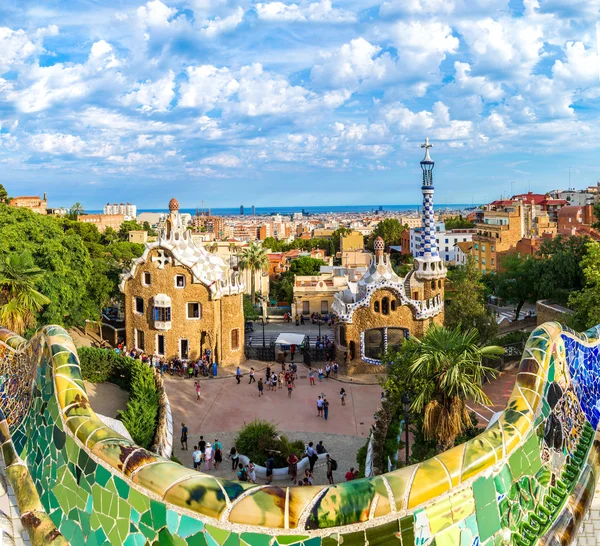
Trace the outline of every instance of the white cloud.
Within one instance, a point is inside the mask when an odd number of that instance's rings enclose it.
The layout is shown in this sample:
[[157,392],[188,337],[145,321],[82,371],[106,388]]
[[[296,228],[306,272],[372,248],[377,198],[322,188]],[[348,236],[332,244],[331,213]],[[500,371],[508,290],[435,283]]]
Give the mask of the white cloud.
[[211,65],[203,65],[196,67],[189,66],[186,71],[188,76],[188,81],[181,84],[180,89],[181,98],[178,104],[183,107],[197,107],[206,112],[211,110],[218,104],[224,101],[237,92],[239,85],[238,81],[233,77],[228,68],[224,67],[219,69]]
[[223,131],[221,130],[219,120],[210,118],[207,116],[202,116],[197,120],[197,124],[202,136],[210,140],[218,139],[222,137]]
[[600,83],[600,60],[597,52],[591,48],[586,49],[582,42],[568,42],[565,47],[566,61],[556,60],[552,68],[552,72],[555,79],[565,82],[579,88],[590,86],[594,86],[598,87]]
[[454,80],[454,85],[460,90],[466,93],[471,93],[482,97],[487,100],[494,101],[500,100],[503,96],[503,92],[501,83],[492,81],[483,76],[471,76],[471,67],[468,63],[457,61],[454,64],[455,71]]
[[29,37],[23,29],[15,30],[5,27],[0,27],[0,75],[10,70],[14,65],[23,63],[32,57],[44,51],[42,44],[43,37],[48,36],[53,36],[58,34],[58,27],[53,25],[38,30],[33,37]]
[[243,21],[244,11],[242,7],[238,7],[232,14],[224,18],[216,17],[210,20],[205,20],[203,24],[202,33],[209,38],[212,38],[220,34],[233,30]]
[[31,135],[30,142],[31,148],[36,151],[55,155],[64,154],[76,154],[82,151],[85,147],[84,141],[78,136],[60,133],[44,133]]
[[204,158],[200,162],[201,164],[215,166],[231,168],[236,168],[241,166],[241,162],[240,158],[234,155],[230,154],[223,153],[218,155]]
[[351,12],[333,7],[330,0],[321,0],[303,6],[296,4],[286,4],[278,1],[267,3],[259,3],[254,6],[259,18],[266,21],[289,22],[320,22],[337,23],[352,22],[356,20],[356,16]]
[[146,112],[159,111],[164,111],[168,109],[175,95],[175,74],[171,69],[166,76],[154,82],[148,81],[137,85],[137,89],[125,95],[122,100],[124,104],[140,106],[142,111]]
[[177,9],[168,7],[168,6],[159,0],[151,0],[144,6],[140,6],[137,11],[137,15],[141,22],[146,26],[152,28],[168,27],[170,23],[170,19],[177,13]]

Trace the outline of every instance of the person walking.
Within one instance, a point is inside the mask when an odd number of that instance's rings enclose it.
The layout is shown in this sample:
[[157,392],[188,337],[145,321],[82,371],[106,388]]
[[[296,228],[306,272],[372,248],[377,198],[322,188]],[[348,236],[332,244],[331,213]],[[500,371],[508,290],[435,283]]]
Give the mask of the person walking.
[[201,388],[200,381],[196,381],[195,384],[195,388],[197,396],[197,401],[201,400],[200,399]]
[[251,367],[249,375],[249,384],[256,381],[254,376],[255,376],[254,368],[252,367]]
[[204,440],[202,435],[201,434],[200,439],[198,444],[198,448],[201,453],[201,460],[203,460],[206,446],[206,442]]
[[233,446],[230,451],[230,456],[232,463],[232,471],[236,470],[239,458],[239,455],[235,446]]
[[292,482],[296,482],[297,476],[297,464],[299,460],[297,456],[293,453],[287,458],[288,468],[288,474],[290,474]]
[[201,459],[202,455],[197,446],[194,446],[194,450],[192,454],[193,466],[193,467],[196,471],[201,463]]
[[240,384],[242,375],[241,374],[241,370],[239,366],[238,365],[236,372],[236,376],[237,384]]
[[338,378],[339,366],[337,363],[338,362],[334,362],[332,366],[333,376],[336,380]]
[[283,371],[279,373],[278,380],[278,385],[279,389],[282,389],[284,384],[285,380],[284,372]]
[[181,449],[184,450],[188,450],[188,427],[182,421],[181,426]]
[[327,474],[327,478],[330,485],[334,484],[333,471],[337,470],[337,464],[335,460],[334,461],[328,453],[326,456]]
[[309,461],[309,470],[312,475],[312,471],[313,472],[315,464],[318,459],[318,456],[316,451],[313,446],[313,442],[309,442],[308,446],[306,448],[305,453]]
[[324,420],[328,420],[329,403],[325,397],[323,400],[323,414]]
[[323,400],[321,396],[318,396],[317,403],[317,416],[320,417],[322,416],[323,408]]
[[274,465],[274,460],[272,455],[269,455],[269,456],[265,463],[267,481],[266,484],[272,484]]
[[288,393],[288,397],[291,398],[293,389],[293,386],[291,381],[292,380],[288,381],[287,387]]
[[216,440],[215,438],[215,442],[213,446],[213,450],[214,456],[213,454],[214,466],[215,470],[217,470],[219,465],[222,461],[222,445],[217,438]]
[[258,391],[259,393],[259,397],[262,396],[263,396],[263,383],[262,378],[259,378],[259,380],[257,384]]
[[321,382],[323,381],[324,373],[322,368],[320,368],[318,369],[318,373],[319,381]]
[[328,361],[325,368],[326,379],[330,379],[329,378],[331,371],[331,367]]
[[314,372],[311,368],[309,371],[309,382],[310,386],[315,386],[315,381]]
[[341,405],[344,406],[345,404],[346,392],[344,388],[341,388],[340,393]]
[[207,442],[206,444],[204,456],[205,460],[205,467],[208,472],[212,469],[213,451],[212,446],[210,442]]

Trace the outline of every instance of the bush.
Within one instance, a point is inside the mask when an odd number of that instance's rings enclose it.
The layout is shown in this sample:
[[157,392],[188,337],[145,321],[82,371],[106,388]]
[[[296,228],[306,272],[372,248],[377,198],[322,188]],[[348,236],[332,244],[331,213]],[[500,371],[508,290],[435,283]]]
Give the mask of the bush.
[[517,331],[513,331],[502,336],[498,336],[489,343],[492,345],[505,346],[514,344],[519,343],[524,343],[528,339],[532,332]]
[[286,458],[293,452],[300,458],[304,455],[304,445],[302,441],[290,441],[284,436],[280,436],[274,424],[260,419],[256,419],[253,421],[244,425],[236,437],[235,441],[235,445],[238,452],[248,457],[258,465],[263,465],[269,454],[273,455],[275,462],[275,467],[279,468],[287,466]]
[[365,475],[366,464],[366,460],[370,439],[367,439],[366,443],[358,450],[356,456],[356,460],[358,467],[358,473],[357,477],[362,479]]
[[153,370],[148,366],[140,361],[119,354],[114,351],[97,348],[82,347],[78,349],[81,371],[83,379],[94,383],[109,382],[117,385],[130,393],[126,409],[120,412],[119,416],[135,443],[144,448],[148,449],[152,447],[156,430],[158,414],[160,403],[160,395],[157,389]]

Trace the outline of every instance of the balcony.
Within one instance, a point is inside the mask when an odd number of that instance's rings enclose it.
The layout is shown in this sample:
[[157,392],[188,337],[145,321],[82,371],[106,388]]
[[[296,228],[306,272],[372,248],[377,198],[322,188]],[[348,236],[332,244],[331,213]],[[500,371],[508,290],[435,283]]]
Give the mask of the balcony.
[[153,307],[152,314],[155,330],[166,331],[170,330],[172,326],[171,321],[171,298],[164,294],[159,294],[153,297]]

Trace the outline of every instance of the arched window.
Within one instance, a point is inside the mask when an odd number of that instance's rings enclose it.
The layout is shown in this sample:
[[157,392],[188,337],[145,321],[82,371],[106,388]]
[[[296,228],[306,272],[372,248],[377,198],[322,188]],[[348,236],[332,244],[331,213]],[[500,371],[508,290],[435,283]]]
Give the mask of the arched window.
[[441,289],[442,287],[442,281],[440,280],[438,280],[438,288]]
[[395,311],[396,309],[396,301],[394,298],[391,302],[391,311]]
[[408,336],[408,331],[403,328],[397,328],[387,327],[387,345],[386,349],[390,351],[398,351],[405,340]]
[[387,315],[389,314],[389,301],[388,297],[384,297],[383,299],[382,297],[381,306],[382,314]]
[[371,329],[364,332],[364,353],[365,357],[378,360],[385,351],[384,342],[384,328],[377,328],[375,329]]
[[436,287],[436,283],[434,279],[432,282],[431,280],[431,288],[433,291]]
[[375,301],[374,304],[374,312],[379,313],[380,311],[380,306],[379,301]]

